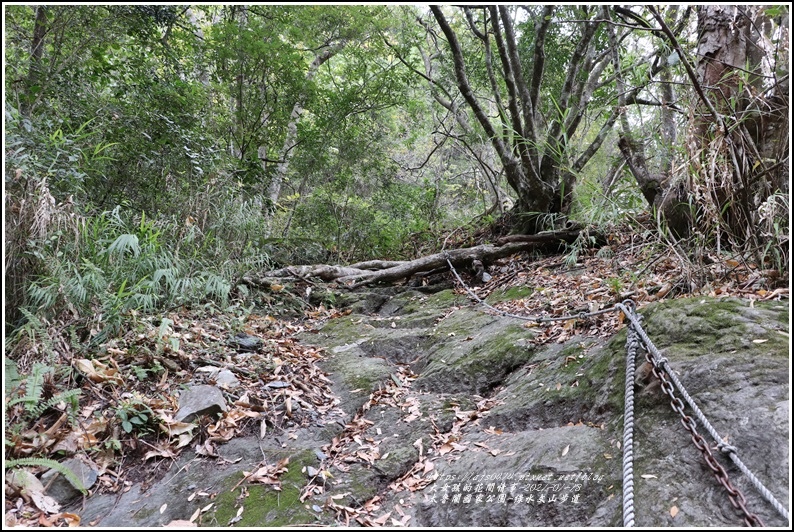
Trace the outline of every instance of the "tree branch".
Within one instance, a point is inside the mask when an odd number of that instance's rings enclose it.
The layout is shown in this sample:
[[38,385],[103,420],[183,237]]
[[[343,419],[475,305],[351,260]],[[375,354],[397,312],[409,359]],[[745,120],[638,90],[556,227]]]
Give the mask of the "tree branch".
[[527,192],[523,171],[518,161],[506,146],[502,137],[498,136],[492,124],[474,95],[467,77],[460,44],[455,34],[438,6],[432,4],[430,8],[449,43],[452,52],[455,71],[459,89],[491,141],[505,169],[506,175],[512,187],[518,192],[520,197],[525,197]]

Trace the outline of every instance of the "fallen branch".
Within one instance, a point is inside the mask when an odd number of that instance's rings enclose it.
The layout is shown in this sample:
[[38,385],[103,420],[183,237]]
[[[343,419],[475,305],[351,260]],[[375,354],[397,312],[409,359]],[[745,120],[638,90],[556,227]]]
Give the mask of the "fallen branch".
[[539,245],[558,245],[562,242],[572,243],[579,236],[580,231],[577,229],[529,235],[514,235],[500,239],[498,245],[486,244],[469,248],[456,249],[423,257],[410,261],[380,261],[376,260],[357,263],[349,266],[315,265],[292,266],[268,272],[260,279],[244,278],[245,283],[269,287],[273,279],[295,278],[305,280],[309,277],[317,277],[327,282],[332,281],[344,284],[351,289],[377,282],[391,282],[417,275],[423,275],[432,271],[443,271],[448,269],[447,258],[454,266],[469,265],[473,261],[488,262],[534,248]]

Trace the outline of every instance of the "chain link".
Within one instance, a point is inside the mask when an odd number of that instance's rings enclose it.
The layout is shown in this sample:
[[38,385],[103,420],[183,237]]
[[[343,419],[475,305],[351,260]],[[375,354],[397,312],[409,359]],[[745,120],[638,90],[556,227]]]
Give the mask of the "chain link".
[[[672,409],[681,416],[681,422],[690,434],[693,442],[714,474],[718,482],[724,487],[733,506],[742,513],[746,526],[765,526],[760,518],[746,508],[746,499],[743,493],[731,483],[726,471],[713,455],[709,446],[697,430],[697,423],[684,412],[684,402],[676,396],[673,384],[668,378],[667,360],[658,351],[640,325],[641,317],[637,312],[635,302],[629,299],[608,308],[593,312],[580,312],[576,315],[553,317],[536,317],[516,315],[495,308],[476,295],[465,283],[452,265],[448,252],[444,251],[444,257],[451,271],[469,296],[485,307],[503,316],[540,323],[593,317],[618,310],[624,313],[629,320],[629,344],[636,342],[635,336],[639,337],[639,344],[646,348],[646,360],[651,364],[653,375],[660,380],[662,389],[669,397]],[[624,453],[624,526],[634,526],[633,487],[633,454],[630,443],[628,453]],[[716,433],[683,388],[674,374],[670,372],[670,376],[712,435]],[[624,443],[632,441],[630,433],[633,427],[633,400],[630,409],[632,419],[624,419]],[[735,449],[727,444],[717,435],[718,446],[722,452],[728,453],[732,460],[738,462]],[[783,516],[787,517],[787,512],[770,493],[768,499]],[[756,480],[755,484],[763,494],[768,491]],[[633,359],[631,346],[627,345],[628,357]],[[756,477],[751,476],[751,482]]]
[[696,422],[684,412],[684,402],[676,396],[672,383],[668,380],[666,371],[662,367],[657,365],[650,352],[646,352],[646,359],[652,366],[653,375],[660,380],[662,390],[669,396],[672,409],[680,415],[682,424],[688,431],[695,446],[702,454],[707,464],[714,474],[718,482],[724,487],[733,506],[742,513],[746,526],[765,526],[759,517],[746,508],[746,499],[743,493],[732,484],[726,471],[713,455],[710,448],[705,440],[698,432]]

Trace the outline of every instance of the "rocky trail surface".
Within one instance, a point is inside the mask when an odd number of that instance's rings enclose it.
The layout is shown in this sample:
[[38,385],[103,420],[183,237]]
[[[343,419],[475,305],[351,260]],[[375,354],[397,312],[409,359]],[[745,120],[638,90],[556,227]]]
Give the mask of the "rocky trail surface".
[[[624,505],[639,526],[740,526],[747,521],[780,527],[790,524],[790,312],[786,280],[730,259],[710,258],[705,270],[696,272],[673,255],[628,237],[591,250],[572,248],[568,255],[506,257],[487,263],[458,264],[454,275],[442,269],[401,281],[401,286],[351,287],[324,283],[293,267],[283,279],[261,278],[256,288],[223,309],[211,304],[144,316],[132,315],[121,335],[85,350],[66,337],[67,324],[50,323],[66,381],[57,382],[55,368],[25,363],[42,357],[35,341],[6,363],[7,448],[18,462],[6,470],[6,526],[135,527],[172,526],[473,526],[623,526]],[[635,302],[645,331],[719,435],[780,503],[775,509],[720,450],[700,418],[692,437],[660,383],[637,353],[633,426],[633,501],[622,502],[627,318],[613,307],[628,298]],[[686,420],[697,417],[687,404]]]
[[[83,525],[131,527],[196,524],[203,526],[377,525],[392,526],[622,526],[622,440],[626,327],[618,315],[560,323],[553,329],[489,313],[449,288],[434,294],[383,288],[344,296],[337,305],[346,311],[326,315],[317,327],[298,329],[270,338],[254,325],[231,339],[236,356],[267,366],[235,374],[241,381],[258,381],[258,399],[241,388],[212,379],[185,385],[185,393],[200,385],[198,397],[216,406],[197,406],[199,419],[217,420],[208,432],[214,435],[248,421],[248,429],[226,439],[208,437],[163,464],[156,480],[129,480],[115,493],[99,493],[67,503],[63,511],[79,515]],[[788,302],[698,297],[646,304],[640,311],[645,329],[718,432],[738,449],[741,459],[787,508],[790,488],[790,404]],[[740,526],[744,519],[715,478],[658,386],[642,381],[636,388],[634,463],[635,518],[637,526]],[[771,507],[728,460],[713,451],[745,498],[747,509],[770,526],[786,526],[789,522]],[[515,288],[493,291],[487,301],[513,308],[532,292]]]

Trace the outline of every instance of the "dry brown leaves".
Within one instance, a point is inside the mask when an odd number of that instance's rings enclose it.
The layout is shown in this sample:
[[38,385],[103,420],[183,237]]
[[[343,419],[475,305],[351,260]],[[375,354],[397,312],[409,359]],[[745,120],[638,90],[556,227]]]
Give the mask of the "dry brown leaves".
[[[330,389],[330,381],[316,364],[323,356],[320,349],[300,344],[294,337],[308,325],[281,322],[269,316],[249,314],[243,322],[230,320],[229,315],[216,315],[182,309],[156,320],[148,319],[133,320],[126,334],[101,346],[91,357],[71,356],[72,376],[82,380],[76,419],[70,424],[66,405],[56,405],[38,419],[27,421],[22,403],[8,409],[12,422],[29,425],[8,435],[12,457],[52,457],[79,454],[91,461],[99,473],[99,481],[91,491],[120,492],[129,490],[133,484],[126,479],[129,470],[151,468],[165,459],[170,464],[185,448],[192,447],[200,456],[217,457],[216,446],[254,427],[262,435],[273,428],[293,429],[335,412],[337,400]],[[218,419],[201,418],[189,423],[175,420],[180,386],[188,384],[216,384],[217,369],[232,371],[241,384],[232,391],[226,391],[228,410]],[[71,514],[60,514],[57,505],[33,504],[33,499],[18,494],[15,505],[7,506],[6,522],[31,526],[76,526]],[[263,347],[258,352],[240,353],[226,343],[233,331],[240,331],[263,340]],[[247,481],[278,486],[278,476],[286,470],[286,464],[275,464],[247,474]],[[124,428],[119,417],[120,408],[146,416],[146,422]],[[320,307],[309,318],[330,318],[341,313]],[[38,474],[42,468],[31,468],[19,471]]]
[[[420,403],[418,397],[410,392],[410,385],[416,377],[407,366],[400,366],[390,379],[371,394],[367,402],[342,433],[335,437],[323,450],[328,457],[323,463],[322,469],[313,471],[314,477],[304,489],[301,500],[324,495],[326,491],[326,482],[334,477],[329,470],[333,468],[342,472],[349,471],[352,464],[356,463],[371,467],[377,467],[377,461],[388,459],[388,453],[381,454],[380,444],[383,440],[380,429],[371,430],[375,423],[363,417],[372,407],[387,405],[400,409],[404,414],[400,421],[404,423],[411,423],[421,418]],[[391,482],[389,489],[395,493],[420,491],[438,479],[434,461],[441,458],[450,461],[458,460],[462,452],[470,448],[463,440],[464,426],[478,422],[492,408],[501,402],[490,399],[481,399],[473,410],[462,410],[459,405],[451,405],[455,414],[453,425],[449,432],[441,434],[438,430],[427,439],[419,438],[412,444],[418,453],[418,459],[405,474]],[[347,497],[347,493],[326,496],[325,508],[334,511],[339,522],[347,527],[352,523],[363,526],[409,526],[411,518],[403,502],[394,503],[388,512],[382,507],[383,497],[376,496],[359,507],[352,507],[336,502]]]
[[[760,269],[753,265],[730,258],[707,257],[700,271],[693,271],[690,261],[682,259],[675,250],[652,245],[654,241],[642,242],[634,235],[619,239],[612,237],[609,245],[598,249],[585,250],[575,265],[567,264],[559,255],[538,260],[516,257],[499,261],[491,269],[492,279],[484,286],[470,288],[482,299],[499,290],[514,287],[529,287],[534,291],[525,298],[493,304],[495,308],[508,313],[533,318],[554,318],[567,316],[571,319],[540,324],[527,320],[526,328],[536,328],[537,334],[532,341],[537,344],[552,342],[563,343],[575,335],[608,338],[623,326],[623,315],[615,311],[582,319],[578,315],[611,308],[617,303],[631,298],[640,308],[643,304],[666,299],[699,296],[744,298],[752,301],[789,298],[789,288],[782,287],[775,271]],[[457,293],[466,293],[460,287]]]

